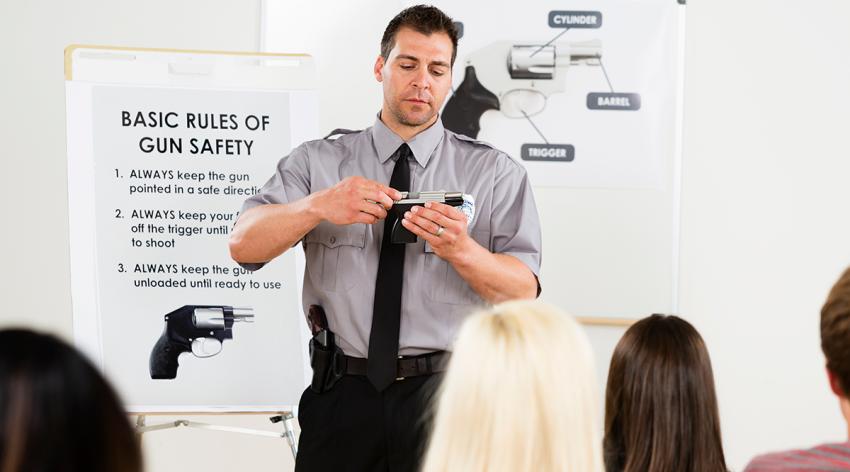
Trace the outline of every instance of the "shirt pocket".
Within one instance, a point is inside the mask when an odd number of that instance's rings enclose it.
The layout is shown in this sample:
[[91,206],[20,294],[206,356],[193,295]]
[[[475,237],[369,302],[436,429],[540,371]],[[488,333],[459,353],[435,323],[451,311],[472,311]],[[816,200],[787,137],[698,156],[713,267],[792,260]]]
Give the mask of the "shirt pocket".
[[339,226],[324,222],[305,235],[304,246],[307,272],[312,284],[316,287],[332,292],[341,292],[349,290],[358,284],[361,279],[357,271],[363,267],[363,259],[367,228],[365,224],[356,224]]
[[[485,305],[484,301],[458,273],[452,265],[434,253],[430,245],[425,244],[426,272],[425,278],[428,282],[426,289],[429,298],[437,302],[456,305]],[[489,250],[490,231],[471,231],[471,237],[479,244]]]

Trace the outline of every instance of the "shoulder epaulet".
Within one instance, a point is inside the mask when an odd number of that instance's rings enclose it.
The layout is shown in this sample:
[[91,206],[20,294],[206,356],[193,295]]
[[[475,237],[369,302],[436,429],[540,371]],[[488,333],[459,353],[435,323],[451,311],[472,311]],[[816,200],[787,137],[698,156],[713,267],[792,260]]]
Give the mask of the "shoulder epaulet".
[[354,130],[338,128],[332,131],[322,139],[335,139],[343,135],[355,133],[362,131],[363,130]]
[[461,134],[457,133],[453,133],[455,137],[460,140],[468,142],[479,145],[485,146],[493,149],[497,149],[496,147],[489,143],[485,141],[480,140]]

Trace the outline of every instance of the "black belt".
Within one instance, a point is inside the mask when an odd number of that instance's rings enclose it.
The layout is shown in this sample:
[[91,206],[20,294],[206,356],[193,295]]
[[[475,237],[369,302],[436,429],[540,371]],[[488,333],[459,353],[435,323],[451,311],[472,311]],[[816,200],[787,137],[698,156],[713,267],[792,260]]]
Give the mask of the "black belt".
[[[396,380],[401,380],[405,378],[432,374],[445,371],[450,357],[450,353],[446,351],[439,351],[416,356],[400,356],[397,362],[397,376]],[[349,375],[359,375],[363,376],[367,375],[367,369],[368,359],[364,358],[351,357],[346,355],[346,366],[345,373]]]

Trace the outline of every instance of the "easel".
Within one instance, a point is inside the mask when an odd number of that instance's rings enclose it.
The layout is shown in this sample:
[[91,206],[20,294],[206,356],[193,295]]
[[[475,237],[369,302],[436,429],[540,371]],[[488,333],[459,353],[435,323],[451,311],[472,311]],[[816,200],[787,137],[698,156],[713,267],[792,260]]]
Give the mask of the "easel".
[[[315,70],[312,58],[303,54],[287,54],[205,51],[72,45],[65,50],[66,97],[68,109],[69,188],[72,220],[71,236],[74,258],[72,262],[76,276],[72,281],[75,342],[103,369],[102,327],[96,262],[95,228],[94,169],[92,89],[103,85],[163,88],[195,92],[206,90],[234,92],[292,92],[290,96],[301,109],[309,108],[309,113],[299,115],[298,126],[289,130],[292,141],[301,142],[319,135],[315,128],[318,106],[314,98]],[[234,395],[233,404],[219,400],[193,405],[182,404],[161,409],[146,406],[145,400],[127,407],[130,416],[135,416],[135,428],[139,443],[145,433],[183,427],[286,439],[293,456],[297,454],[297,440],[293,422],[298,409],[290,405],[298,400],[291,391],[285,395],[274,392],[275,402],[242,401]],[[269,415],[271,423],[283,423],[282,431],[255,429],[183,419],[195,415],[224,415]],[[288,356],[297,364],[287,372],[297,372],[286,379],[284,385],[299,389],[301,370],[307,367],[297,363],[306,358],[306,336],[296,345],[303,346],[301,355]],[[171,417],[172,421],[147,422],[154,416]],[[302,336],[308,332],[304,321],[299,317]],[[300,300],[291,306],[300,311]],[[255,131],[245,122],[241,122],[245,129]]]
[[[150,413],[130,413],[137,415],[135,427],[139,442],[141,442],[143,434],[149,432],[182,427],[231,432],[236,433],[277,438],[286,438],[294,459],[297,455],[297,439],[294,432],[293,423],[295,416],[292,411],[286,411],[282,412],[257,412],[257,414],[274,414],[268,419],[273,423],[283,423],[284,429],[280,434],[272,431],[258,430],[254,429],[212,424],[182,419],[169,422],[151,425],[147,425],[146,418]],[[186,413],[175,413],[175,415],[181,415]]]

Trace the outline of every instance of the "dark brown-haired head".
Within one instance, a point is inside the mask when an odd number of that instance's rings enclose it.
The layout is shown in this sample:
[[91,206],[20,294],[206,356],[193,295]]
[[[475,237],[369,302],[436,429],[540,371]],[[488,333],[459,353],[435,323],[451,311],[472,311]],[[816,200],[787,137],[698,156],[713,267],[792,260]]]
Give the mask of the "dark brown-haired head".
[[604,455],[607,472],[719,472],[727,470],[721,441],[719,415],[710,359],[703,340],[693,326],[677,316],[652,315],[639,321],[628,329],[616,347],[610,365],[606,395]]
[[52,336],[40,334],[26,330],[2,330],[0,334],[0,472],[36,471],[100,472],[115,471],[140,472],[142,468],[142,458],[133,430],[116,394],[91,363],[73,348]]
[[386,61],[395,44],[395,36],[398,30],[404,27],[410,28],[426,36],[441,32],[449,36],[453,47],[451,59],[451,66],[455,61],[457,52],[458,36],[458,31],[451,18],[436,7],[424,5],[416,5],[403,10],[391,20],[386,28],[381,41],[381,56]]
[[850,268],[848,268],[833,286],[821,311],[820,329],[821,333],[821,344],[827,363],[827,368],[838,383],[836,393],[846,398],[850,387]]

